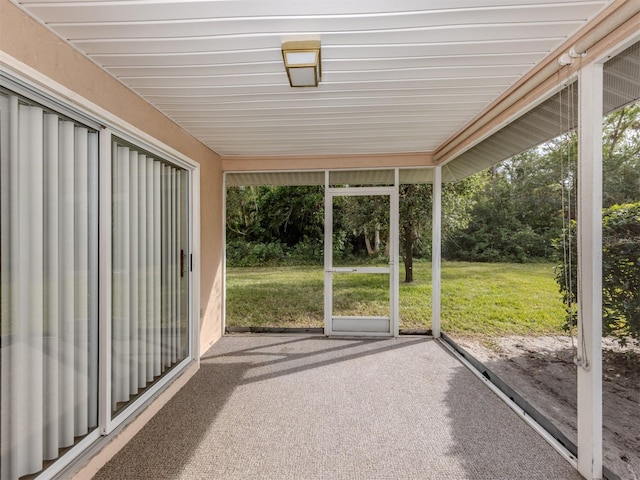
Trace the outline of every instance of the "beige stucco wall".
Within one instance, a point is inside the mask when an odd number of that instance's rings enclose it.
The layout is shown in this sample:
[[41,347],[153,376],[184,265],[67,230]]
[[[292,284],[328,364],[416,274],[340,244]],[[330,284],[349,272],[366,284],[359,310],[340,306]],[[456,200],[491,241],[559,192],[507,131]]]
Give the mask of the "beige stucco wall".
[[201,343],[203,350],[215,342],[221,334],[222,236],[222,181],[221,160],[217,155],[141,98],[132,92],[42,25],[35,21],[8,0],[0,0],[0,50],[85,99],[192,159],[200,165],[201,217],[201,281]]

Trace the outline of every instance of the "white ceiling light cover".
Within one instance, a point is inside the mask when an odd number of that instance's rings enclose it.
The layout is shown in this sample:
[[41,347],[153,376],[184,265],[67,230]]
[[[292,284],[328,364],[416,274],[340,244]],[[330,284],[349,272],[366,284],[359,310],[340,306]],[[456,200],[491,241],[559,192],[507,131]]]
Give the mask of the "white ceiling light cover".
[[282,45],[282,53],[285,66],[291,87],[317,87],[321,76],[321,65],[320,42],[316,40],[311,40],[307,41],[298,41],[284,42]]

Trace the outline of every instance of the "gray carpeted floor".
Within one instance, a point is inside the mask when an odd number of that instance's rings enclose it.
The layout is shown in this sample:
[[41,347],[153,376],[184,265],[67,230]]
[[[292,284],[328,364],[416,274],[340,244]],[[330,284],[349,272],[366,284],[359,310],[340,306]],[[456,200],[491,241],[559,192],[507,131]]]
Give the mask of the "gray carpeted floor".
[[319,336],[262,335],[235,335],[222,338],[203,358],[200,371],[130,443],[97,474],[96,479],[281,479],[478,479],[487,480],[580,479],[578,473],[539,436],[438,343],[430,339],[414,337],[378,340],[330,339]]

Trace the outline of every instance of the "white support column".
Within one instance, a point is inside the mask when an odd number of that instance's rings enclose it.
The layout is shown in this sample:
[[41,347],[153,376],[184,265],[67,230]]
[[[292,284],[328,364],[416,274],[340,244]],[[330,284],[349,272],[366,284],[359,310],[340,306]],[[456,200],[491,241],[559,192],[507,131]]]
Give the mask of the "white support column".
[[[222,318],[220,335],[224,337],[226,330],[226,296],[227,264],[227,184],[227,173],[224,171],[222,182],[222,248],[223,246],[222,255],[223,253],[222,266],[223,270],[222,275]],[[200,313],[198,317],[198,322],[194,322],[194,325],[199,325],[202,320]],[[199,362],[200,356],[199,345],[196,355]]]
[[324,235],[324,327],[324,334],[328,336],[332,334],[332,277],[331,269],[333,261],[333,241],[332,237],[333,213],[333,198],[329,193],[329,171],[325,170],[325,186],[324,190],[325,208],[324,214],[325,218]]
[[602,479],[602,362],[601,346],[602,324],[602,134],[603,71],[602,65],[592,64],[582,69],[579,76],[580,101],[579,108],[578,215],[578,298],[579,312],[578,323],[577,422],[578,444],[578,470],[587,479]]
[[441,305],[441,255],[442,223],[441,219],[442,215],[442,175],[440,166],[436,166],[434,169],[432,205],[432,304],[432,334],[434,338],[440,337],[441,327],[440,323]]
[[390,275],[392,279],[391,294],[392,304],[390,309],[392,328],[392,333],[395,338],[399,336],[399,260],[400,243],[399,224],[399,188],[400,184],[399,175],[399,169],[395,167],[394,174],[394,192],[390,199],[390,223],[392,243],[390,251],[390,264],[391,270]]

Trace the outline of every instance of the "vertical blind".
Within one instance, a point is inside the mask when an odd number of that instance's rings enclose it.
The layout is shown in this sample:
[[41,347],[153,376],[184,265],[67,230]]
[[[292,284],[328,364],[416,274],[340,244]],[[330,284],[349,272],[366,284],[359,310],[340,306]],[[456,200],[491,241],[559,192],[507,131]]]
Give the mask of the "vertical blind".
[[112,256],[113,273],[112,278],[112,412],[119,412],[147,386],[186,357],[188,353],[186,283],[185,267],[186,251],[186,171],[162,162],[133,147],[114,142],[112,147],[113,163],[112,189],[113,207]]
[[70,446],[98,425],[97,224],[98,132],[36,106],[24,103],[16,96],[0,93],[1,213],[1,326],[0,436],[2,447],[0,473],[2,479],[13,479],[42,470],[46,462],[58,458],[62,449]]

